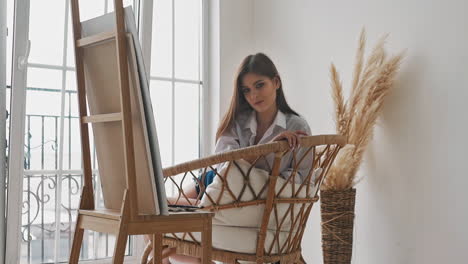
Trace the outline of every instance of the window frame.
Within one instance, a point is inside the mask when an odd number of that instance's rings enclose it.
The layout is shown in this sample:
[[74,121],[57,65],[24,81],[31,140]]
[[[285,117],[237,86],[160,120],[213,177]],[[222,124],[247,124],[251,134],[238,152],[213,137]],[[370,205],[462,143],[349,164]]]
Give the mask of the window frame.
[[[75,71],[74,67],[67,66],[68,33],[68,20],[71,15],[70,5],[72,0],[65,0],[64,15],[63,49],[62,65],[49,65],[37,63],[28,63],[28,58],[30,46],[29,35],[30,0],[14,1],[15,6],[13,17],[13,55],[11,88],[11,104],[9,160],[8,174],[9,176],[7,214],[7,226],[6,239],[10,242],[6,244],[5,263],[19,263],[21,256],[21,240],[22,212],[21,205],[23,201],[23,183],[25,175],[40,174],[56,174],[57,180],[55,207],[55,230],[59,230],[62,222],[60,218],[61,208],[62,184],[63,176],[70,173],[82,174],[82,170],[71,170],[63,168],[63,153],[65,108],[66,76],[68,71]],[[54,170],[24,170],[24,134],[26,126],[26,101],[27,87],[26,83],[28,67],[39,69],[53,69],[62,71],[61,94],[61,101],[59,143],[59,167]],[[60,263],[59,258],[62,254],[60,248],[60,232],[55,232],[54,245],[54,263]],[[125,263],[134,263],[137,259],[136,248],[142,245],[133,242],[130,250],[133,254],[125,257]],[[79,261],[83,263],[111,263],[109,258],[93,259]],[[109,9],[108,3],[113,0],[105,0],[105,14]],[[139,0],[132,0],[134,7],[138,8]]]
[[[200,69],[199,80],[180,79],[175,77],[175,0],[172,0],[172,52],[171,56],[172,66],[172,75],[170,78],[166,77],[155,77],[151,75],[152,34],[154,29],[152,28],[154,8],[154,1],[157,5],[157,0],[142,0],[142,11],[140,19],[140,41],[142,48],[146,71],[150,81],[166,81],[171,82],[172,90],[172,120],[176,119],[174,106],[175,98],[175,83],[195,84],[201,86],[199,97],[200,108],[199,123],[199,157],[210,155],[210,143],[211,139],[209,131],[209,127],[211,116],[209,113],[210,108],[208,104],[209,92],[209,47],[208,43],[209,35],[209,0],[201,0],[200,28],[201,28],[200,48],[199,52],[201,52],[200,61],[199,65]],[[175,164],[175,123],[173,120],[171,129],[172,133],[172,139],[171,146],[172,150],[171,165]]]
[[21,210],[22,198],[24,167],[22,158],[24,154],[24,148],[25,110],[27,67],[22,68],[18,68],[20,57],[25,55],[28,49],[29,37],[29,16],[30,0],[23,1],[15,1],[14,16],[13,41],[12,79],[10,84],[16,89],[12,89],[11,98],[10,140],[9,157],[9,166],[8,168],[9,174],[7,216],[7,240],[5,262],[8,263],[18,263],[20,255],[20,242]]
[[[9,174],[7,218],[7,241],[5,258],[7,263],[18,263],[21,256],[21,239],[20,232],[22,224],[21,207],[23,195],[23,180],[25,175],[24,164],[24,139],[26,108],[26,92],[27,66],[49,69],[53,68],[62,70],[64,75],[69,70],[75,70],[75,68],[67,66],[67,35],[68,27],[65,23],[64,32],[64,51],[63,56],[64,64],[60,66],[52,66],[33,63],[27,65],[27,56],[22,70],[18,68],[19,62],[28,53],[29,33],[29,20],[30,0],[15,1],[14,18],[13,39],[12,82],[11,86],[16,88],[11,90],[11,94],[10,157],[8,170]],[[210,144],[207,143],[211,140],[208,133],[210,120],[208,101],[209,95],[208,82],[209,78],[208,73],[209,52],[208,41],[209,5],[207,0],[201,0],[201,6],[201,30],[200,51],[203,56],[199,65],[200,69],[199,81],[187,80],[174,78],[170,79],[153,77],[149,80],[171,80],[174,89],[175,83],[190,83],[199,85],[200,98],[199,133],[199,156],[208,154]],[[147,72],[150,77],[151,57],[151,49],[153,9],[153,0],[132,0],[138,22],[139,33]],[[60,141],[59,154],[63,156],[64,97],[66,86],[65,78],[62,79],[61,99],[60,134]],[[131,256],[125,257],[125,263],[135,263],[142,252],[144,244],[142,238],[137,238],[133,244]],[[61,183],[62,176],[69,171],[61,165],[54,171]],[[60,236],[55,238],[55,263],[58,263]],[[80,262],[84,263],[111,263],[110,259],[93,259]],[[172,162],[174,162],[174,133],[175,124],[173,120],[172,139]],[[69,9],[70,0],[66,0],[66,8]],[[174,40],[172,59],[174,61]],[[66,17],[71,15],[68,10]],[[62,193],[58,186],[57,192]],[[61,203],[59,198],[55,203]],[[56,226],[61,225],[56,220]],[[175,30],[173,26],[173,39]],[[173,1],[173,14],[174,10],[174,0]]]
[[[0,165],[0,230],[1,233],[0,238],[0,263],[4,263],[5,255],[6,232],[4,232],[6,227],[5,210],[6,194],[5,189],[6,179],[5,162],[1,162]],[[7,1],[1,1],[0,4],[0,59],[6,61],[7,39]],[[6,63],[0,63],[0,109],[6,109]],[[2,110],[0,113],[0,142],[5,142],[6,138],[6,113]],[[5,152],[5,148],[0,153],[0,160],[5,160],[6,157]]]

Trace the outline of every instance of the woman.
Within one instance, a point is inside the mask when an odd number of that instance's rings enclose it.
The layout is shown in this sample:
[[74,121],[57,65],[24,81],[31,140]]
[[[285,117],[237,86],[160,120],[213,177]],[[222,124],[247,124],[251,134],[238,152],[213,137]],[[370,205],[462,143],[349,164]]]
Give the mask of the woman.
[[[263,53],[247,56],[243,61],[239,69],[235,83],[234,93],[232,97],[230,107],[219,127],[216,136],[217,142],[215,152],[219,152],[282,140],[287,140],[291,148],[298,148],[299,137],[309,135],[311,132],[307,122],[294,111],[290,107],[286,101],[283,90],[280,76],[273,62]],[[283,177],[287,178],[290,173],[290,162],[284,162],[280,168],[280,172]],[[256,164],[256,167],[266,169],[265,164]],[[268,165],[272,165],[272,158],[271,158]],[[286,156],[285,161],[290,161]]]
[[[219,127],[216,136],[217,143],[216,152],[220,152],[248,146],[286,139],[292,148],[297,147],[298,139],[300,135],[307,135],[310,130],[306,121],[290,108],[286,101],[283,90],[280,76],[273,62],[264,53],[258,53],[246,57],[239,68],[235,83],[235,87],[230,106]],[[282,129],[275,127],[280,126]]]
[[[279,73],[271,59],[262,53],[246,56],[239,67],[235,81],[233,94],[229,108],[217,130],[215,152],[218,153],[259,144],[282,140],[287,140],[291,148],[298,148],[299,137],[312,134],[306,121],[290,108],[285,98]],[[292,155],[289,153],[281,160],[280,173],[283,178],[288,178],[292,171],[291,166]],[[254,167],[267,170],[272,167],[273,154],[265,160],[259,160]],[[196,198],[199,192],[199,188],[192,188],[185,192],[189,198]],[[296,183],[301,182],[305,176],[305,166],[299,169],[298,174],[295,178]],[[205,186],[209,185],[213,180],[215,173],[210,173],[205,178]],[[255,161],[254,157],[246,160],[251,163]]]
[[[239,67],[229,108],[217,130],[215,152],[218,153],[240,148],[282,140],[287,140],[291,148],[299,147],[299,137],[312,134],[306,121],[290,108],[285,99],[280,76],[273,62],[263,53],[246,56]],[[291,173],[292,155],[289,151],[284,158],[279,170],[282,177],[288,178]],[[178,255],[171,255],[170,263],[199,263],[199,259],[191,257]],[[265,160],[257,161],[255,167],[267,170],[272,166],[273,155],[269,155]],[[190,199],[198,196],[199,188],[184,188],[185,193]],[[301,182],[306,175],[306,164],[303,168],[299,167],[298,173],[295,177],[295,182]],[[205,187],[213,181],[214,173],[205,178]],[[252,164],[255,158],[245,159]]]

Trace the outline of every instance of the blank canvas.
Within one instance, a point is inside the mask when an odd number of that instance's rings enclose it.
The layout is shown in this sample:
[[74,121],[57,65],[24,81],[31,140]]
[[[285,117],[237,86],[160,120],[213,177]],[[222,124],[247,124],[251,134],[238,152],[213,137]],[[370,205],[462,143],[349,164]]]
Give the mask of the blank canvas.
[[[132,123],[134,142],[138,208],[140,214],[167,214],[167,208],[158,143],[145,71],[138,40],[133,38],[137,36],[135,27],[127,25],[133,23],[131,9],[127,8],[125,11],[128,34],[127,39],[127,54],[128,58],[131,101]],[[120,112],[120,97],[118,84],[116,46],[115,41],[109,41],[83,49],[87,98],[91,114],[103,114]],[[124,154],[121,122],[93,123],[93,130],[105,207],[109,209],[120,209],[122,202],[123,193],[126,187],[124,160]],[[101,32],[113,30],[114,14],[108,14],[82,23],[83,36],[94,34]]]

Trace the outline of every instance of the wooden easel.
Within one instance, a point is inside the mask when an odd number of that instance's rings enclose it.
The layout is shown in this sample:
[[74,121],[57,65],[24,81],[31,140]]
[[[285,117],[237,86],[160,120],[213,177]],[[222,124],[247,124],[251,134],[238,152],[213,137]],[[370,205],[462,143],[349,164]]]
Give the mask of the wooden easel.
[[[164,233],[191,232],[201,232],[203,253],[202,263],[206,264],[211,263],[211,223],[212,213],[197,212],[172,213],[168,215],[139,215],[138,210],[134,151],[131,113],[125,25],[124,24],[124,12],[122,0],[114,0],[116,19],[116,27],[114,32],[105,32],[82,38],[81,33],[81,26],[78,0],[71,0],[74,40],[80,125],[84,180],[69,263],[78,263],[84,230],[90,230],[107,233],[116,234],[116,239],[113,258],[113,263],[123,263],[126,244],[128,235],[153,234],[154,263],[161,263],[162,257],[162,238]],[[122,142],[124,147],[125,163],[126,186],[120,210],[96,209],[94,203],[88,123],[120,122],[123,134]],[[92,115],[87,115],[87,106],[83,57],[83,49],[90,45],[98,45],[101,41],[114,40],[117,48],[118,74],[121,112]]]

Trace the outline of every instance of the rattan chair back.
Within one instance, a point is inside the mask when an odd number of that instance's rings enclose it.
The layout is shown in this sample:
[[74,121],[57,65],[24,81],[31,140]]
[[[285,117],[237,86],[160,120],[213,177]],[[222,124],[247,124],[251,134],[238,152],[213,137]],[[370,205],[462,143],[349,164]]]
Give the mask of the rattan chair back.
[[[345,138],[338,135],[320,135],[300,138],[300,148],[290,149],[286,142],[277,142],[249,147],[219,154],[174,166],[163,170],[166,182],[166,190],[175,192],[166,195],[175,197],[169,203],[180,203],[198,205],[202,202],[209,205],[200,209],[218,212],[238,208],[252,206],[262,206],[261,220],[258,224],[258,230],[255,254],[249,254],[213,248],[213,260],[229,263],[236,263],[240,260],[262,263],[280,262],[289,263],[302,263],[301,243],[307,221],[313,205],[318,199],[318,194],[321,184],[338,152],[345,144]],[[201,256],[200,244],[192,233],[186,233],[181,236],[175,234],[164,239],[164,243],[172,247],[176,247],[176,251],[180,254],[195,256]],[[209,171],[213,171],[221,184],[220,191],[214,196],[204,184],[204,179]],[[188,185],[190,181],[195,181],[199,186],[200,192],[197,198],[191,198],[184,191],[184,186]],[[258,166],[268,172],[267,179],[259,184],[256,173]],[[241,179],[236,181],[230,180],[234,170]],[[247,167],[242,159],[254,160]],[[233,182],[242,182],[242,186],[231,186]],[[288,164],[286,171],[280,171],[284,163]]]

